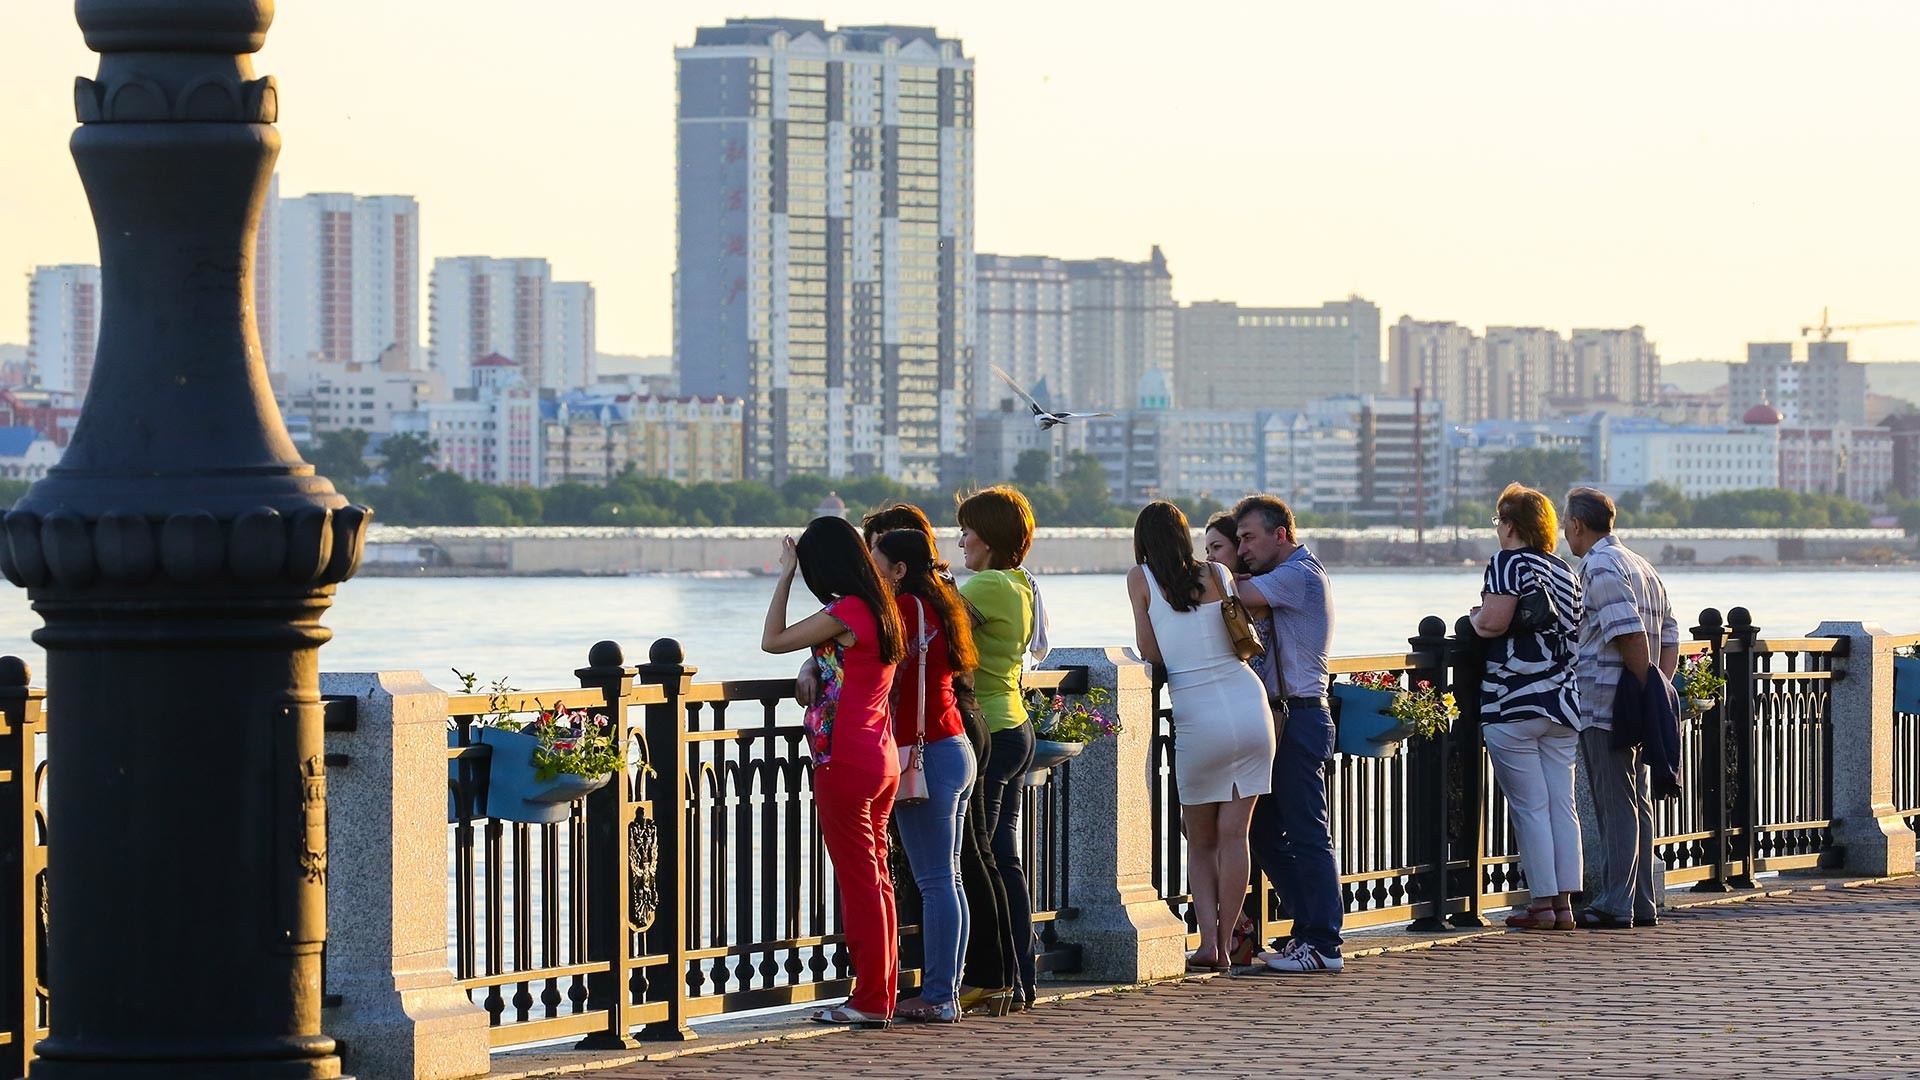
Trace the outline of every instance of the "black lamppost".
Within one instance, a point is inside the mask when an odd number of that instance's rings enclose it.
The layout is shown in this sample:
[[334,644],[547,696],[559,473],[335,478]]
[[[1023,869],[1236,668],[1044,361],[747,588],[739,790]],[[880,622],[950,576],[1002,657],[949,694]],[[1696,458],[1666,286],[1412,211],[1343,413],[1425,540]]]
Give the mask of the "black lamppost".
[[252,312],[253,239],[277,149],[275,84],[251,71],[273,14],[272,0],[77,0],[77,20],[101,60],[97,78],[77,80],[73,150],[97,225],[105,308],[93,382],[65,459],[5,516],[0,573],[26,588],[44,626],[49,696],[49,1037],[40,1044],[34,1077],[336,1077],[341,1064],[320,1028],[320,953],[325,934],[326,817],[316,648],[329,637],[318,621],[362,553],[366,518],[298,457],[269,391]]

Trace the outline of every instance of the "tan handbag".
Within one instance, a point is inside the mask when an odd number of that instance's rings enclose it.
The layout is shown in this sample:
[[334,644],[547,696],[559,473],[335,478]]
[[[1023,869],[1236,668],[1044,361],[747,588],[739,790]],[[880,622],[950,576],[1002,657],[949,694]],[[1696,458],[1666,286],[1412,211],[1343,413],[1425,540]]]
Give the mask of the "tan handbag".
[[1222,577],[1220,586],[1222,591],[1221,611],[1230,641],[1237,656],[1244,662],[1266,654],[1266,649],[1260,641],[1251,617],[1235,593],[1231,577],[1227,575],[1225,568],[1216,563],[1208,563],[1220,570]]
[[926,697],[926,654],[929,644],[926,631],[924,599],[916,596],[917,626],[916,651],[918,655],[917,668],[917,692],[915,696],[918,716],[918,730],[915,745],[899,748],[901,764],[899,781],[894,801],[896,805],[925,803],[930,797],[924,762],[926,725],[925,709]]

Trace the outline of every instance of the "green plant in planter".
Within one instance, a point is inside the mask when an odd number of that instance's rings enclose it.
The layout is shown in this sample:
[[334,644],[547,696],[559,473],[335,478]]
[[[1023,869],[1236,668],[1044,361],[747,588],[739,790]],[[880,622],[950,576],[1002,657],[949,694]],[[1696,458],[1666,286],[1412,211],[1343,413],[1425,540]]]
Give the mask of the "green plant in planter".
[[1674,687],[1684,702],[1717,701],[1725,690],[1725,681],[1714,669],[1712,658],[1708,656],[1698,656],[1682,660],[1673,678]]
[[1111,698],[1109,692],[1101,688],[1093,688],[1083,695],[1077,695],[1070,701],[1066,695],[1049,695],[1036,691],[1028,694],[1027,706],[1034,720],[1036,738],[1053,742],[1086,744],[1121,732],[1123,728],[1117,716],[1102,710]]
[[[522,720],[506,708],[505,695],[516,692],[502,677],[486,685],[491,713],[473,718],[474,728],[490,728],[528,736],[537,741],[532,756],[536,781],[544,783],[564,774],[588,777],[602,777],[623,766],[624,757],[616,729],[609,719],[581,709],[539,708],[530,720]],[[473,694],[480,684],[477,675],[453,669],[466,694]],[[652,770],[642,762],[642,771]]]
[[1353,684],[1394,695],[1384,713],[1403,727],[1413,736],[1433,738],[1449,730],[1459,715],[1455,697],[1451,692],[1443,692],[1435,688],[1430,681],[1420,680],[1410,688],[1400,686],[1400,676],[1389,672],[1359,672],[1350,677]]

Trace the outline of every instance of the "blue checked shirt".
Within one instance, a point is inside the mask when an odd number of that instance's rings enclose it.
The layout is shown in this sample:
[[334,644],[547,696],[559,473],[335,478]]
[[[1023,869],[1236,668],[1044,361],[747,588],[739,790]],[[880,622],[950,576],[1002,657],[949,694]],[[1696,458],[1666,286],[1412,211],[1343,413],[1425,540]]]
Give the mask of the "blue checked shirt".
[[1579,570],[1582,606],[1575,670],[1579,707],[1578,728],[1611,729],[1615,693],[1624,664],[1614,640],[1638,632],[1646,633],[1650,661],[1657,666],[1661,649],[1679,645],[1679,629],[1662,582],[1649,562],[1608,535],[1600,539],[1582,560]]

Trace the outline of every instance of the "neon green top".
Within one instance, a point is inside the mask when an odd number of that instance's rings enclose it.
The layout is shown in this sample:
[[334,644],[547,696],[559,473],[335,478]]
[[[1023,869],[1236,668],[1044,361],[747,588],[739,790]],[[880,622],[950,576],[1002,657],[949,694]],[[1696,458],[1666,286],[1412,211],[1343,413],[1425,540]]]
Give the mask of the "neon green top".
[[980,662],[974,677],[976,695],[989,731],[999,731],[1017,727],[1028,719],[1021,692],[1022,657],[1033,635],[1033,591],[1023,572],[987,569],[973,575],[959,588],[962,595],[984,620],[973,631]]

